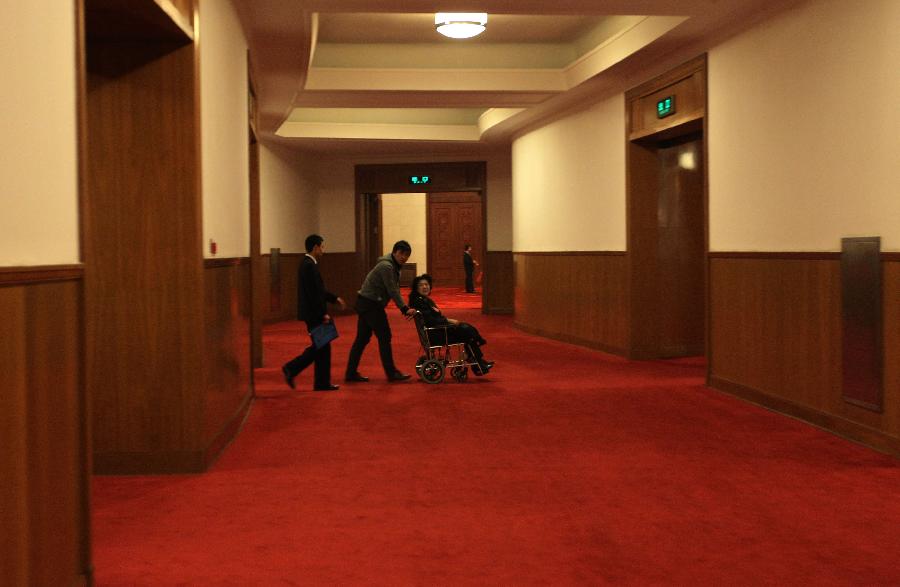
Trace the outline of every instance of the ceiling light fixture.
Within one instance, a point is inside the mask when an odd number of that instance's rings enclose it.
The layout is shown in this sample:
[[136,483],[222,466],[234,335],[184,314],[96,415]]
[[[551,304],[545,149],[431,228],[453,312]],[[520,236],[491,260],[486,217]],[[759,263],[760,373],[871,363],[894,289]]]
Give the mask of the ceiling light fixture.
[[485,30],[487,21],[487,13],[435,13],[435,26],[437,31],[445,36],[458,39],[471,38],[481,33]]

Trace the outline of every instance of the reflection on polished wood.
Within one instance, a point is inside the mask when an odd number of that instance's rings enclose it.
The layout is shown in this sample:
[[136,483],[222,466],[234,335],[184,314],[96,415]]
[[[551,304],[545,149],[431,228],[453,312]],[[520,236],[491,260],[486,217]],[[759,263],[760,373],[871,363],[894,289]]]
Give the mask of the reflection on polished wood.
[[222,434],[226,430],[235,430],[249,404],[251,392],[250,270],[249,259],[243,258],[232,264],[208,267],[204,273],[205,293],[205,305],[206,357],[204,361],[205,396],[204,425],[202,441],[206,459],[214,458],[234,434]]

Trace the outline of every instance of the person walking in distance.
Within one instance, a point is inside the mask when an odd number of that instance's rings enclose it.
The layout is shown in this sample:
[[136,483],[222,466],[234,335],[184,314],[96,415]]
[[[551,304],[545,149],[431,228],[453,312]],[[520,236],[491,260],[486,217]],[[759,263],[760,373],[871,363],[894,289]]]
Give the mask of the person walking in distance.
[[[341,309],[347,308],[344,300],[326,289],[317,264],[324,254],[324,239],[320,235],[312,234],[305,239],[306,254],[298,270],[298,319],[305,321],[310,332],[319,325],[331,322],[332,318],[327,312],[327,303],[337,303]],[[314,391],[335,391],[340,387],[331,383],[331,343],[329,342],[317,349],[314,339],[311,343],[302,353],[283,365],[282,370],[286,383],[293,389],[295,388],[295,377],[310,364],[314,363]]]
[[389,381],[401,381],[409,379],[411,375],[400,372],[396,367],[393,358],[391,344],[392,335],[385,308],[391,299],[408,321],[416,312],[406,305],[400,293],[399,286],[400,269],[411,255],[411,246],[406,240],[395,242],[391,254],[380,257],[373,268],[366,277],[358,294],[355,309],[358,315],[356,337],[351,348],[345,375],[345,382],[365,382],[369,379],[358,372],[358,366],[364,350],[374,333],[378,341],[381,363]]
[[474,268],[480,264],[472,257],[471,252],[472,248],[471,244],[467,243],[464,246],[463,263],[466,277],[465,280],[465,288],[467,293],[475,293],[474,278]]

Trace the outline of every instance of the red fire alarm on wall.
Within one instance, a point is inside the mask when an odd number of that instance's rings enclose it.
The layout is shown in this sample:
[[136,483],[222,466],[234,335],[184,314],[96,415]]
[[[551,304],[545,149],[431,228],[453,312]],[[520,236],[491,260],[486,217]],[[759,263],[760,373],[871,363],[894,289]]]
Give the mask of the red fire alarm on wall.
[[217,243],[212,239],[209,240],[210,249],[210,253],[214,256],[217,252]]

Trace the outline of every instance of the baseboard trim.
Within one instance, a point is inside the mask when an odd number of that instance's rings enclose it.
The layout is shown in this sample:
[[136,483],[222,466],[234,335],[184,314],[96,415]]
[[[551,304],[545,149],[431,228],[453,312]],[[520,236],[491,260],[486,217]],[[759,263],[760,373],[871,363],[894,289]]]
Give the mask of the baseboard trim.
[[624,349],[598,342],[569,335],[549,332],[540,329],[514,322],[513,326],[527,333],[588,348],[627,358],[628,352]]
[[202,473],[205,469],[204,450],[194,451],[148,452],[115,452],[95,453],[93,457],[94,475],[140,475],[163,474],[179,474]]
[[218,458],[224,450],[237,436],[249,415],[252,402],[253,394],[248,391],[241,405],[232,417],[223,427],[206,449],[204,455],[204,469],[208,469]]
[[756,405],[805,422],[833,434],[895,457],[900,459],[900,439],[890,436],[879,430],[787,400],[769,395],[762,391],[712,374],[707,382],[710,387]]

